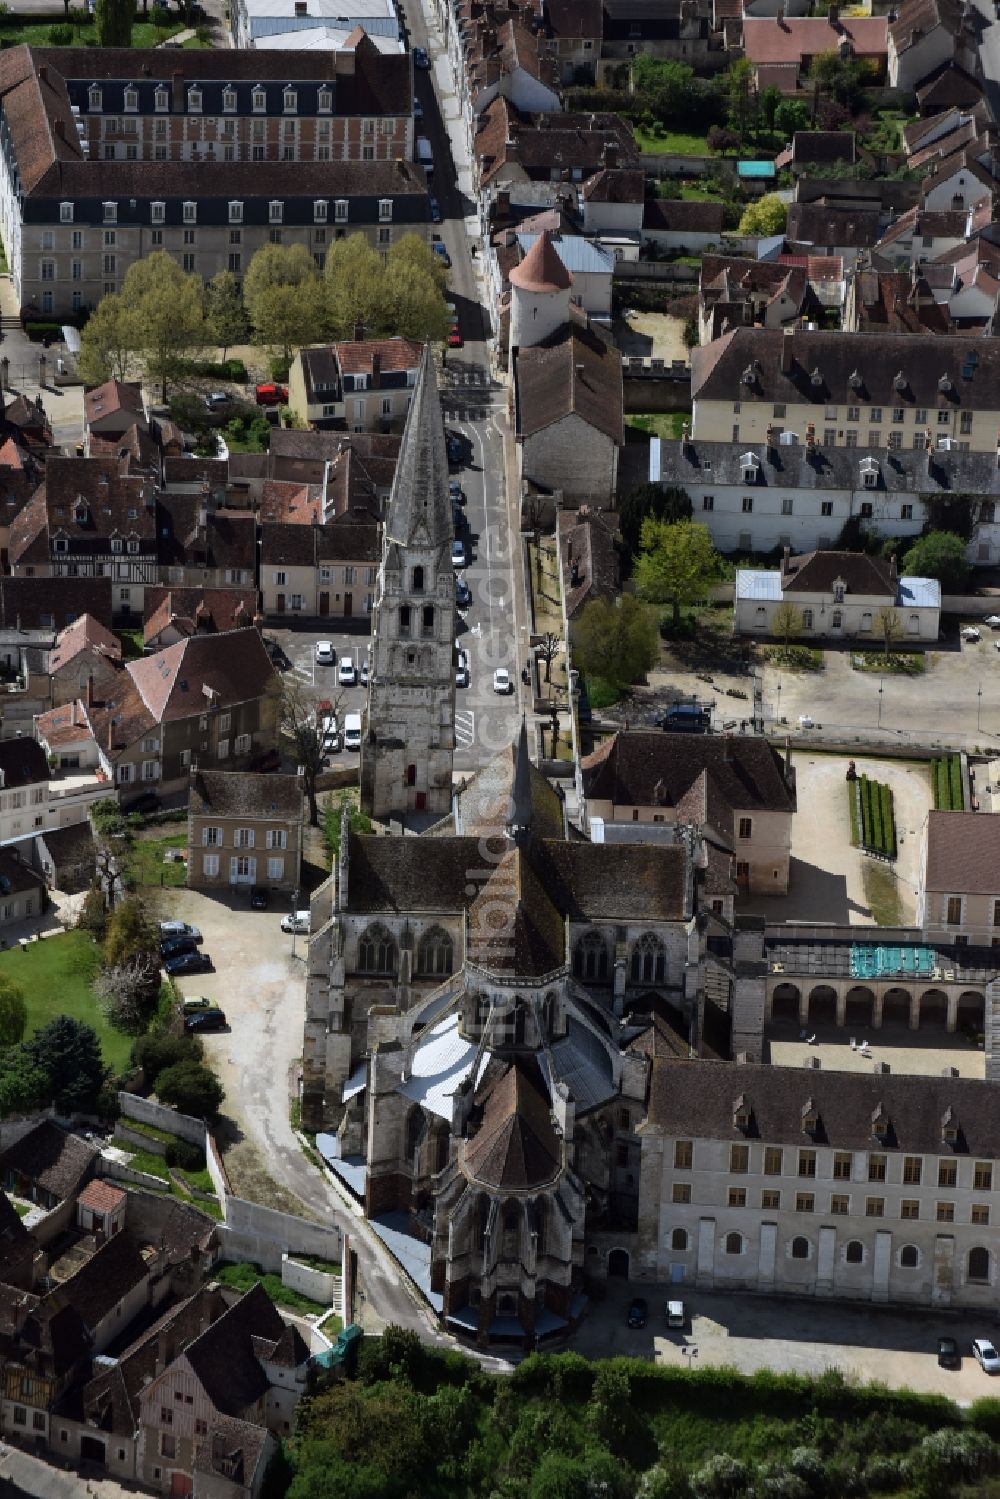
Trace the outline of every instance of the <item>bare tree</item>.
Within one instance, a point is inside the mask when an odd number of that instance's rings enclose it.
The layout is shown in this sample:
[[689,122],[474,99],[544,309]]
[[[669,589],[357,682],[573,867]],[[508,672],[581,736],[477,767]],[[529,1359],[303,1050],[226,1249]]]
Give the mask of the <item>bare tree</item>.
[[107,1018],[115,1028],[130,1034],[141,1034],[146,1028],[157,1005],[160,983],[157,959],[152,953],[137,953],[121,963],[104,968],[94,980],[94,991]]
[[[318,826],[317,781],[323,766],[322,725],[317,720],[318,701],[312,691],[292,675],[282,677],[279,710],[279,725],[281,734],[287,742],[290,754],[302,772],[303,788],[309,804],[309,821],[312,826]],[[339,692],[329,699],[330,711],[336,715],[339,724],[344,693]]]
[[882,638],[885,658],[888,659],[892,643],[900,638],[903,632],[902,622],[896,608],[892,606],[885,606],[877,611],[874,621],[875,632]]
[[551,680],[551,665],[561,646],[561,640],[558,634],[547,632],[542,637],[536,648],[536,653],[545,663],[545,681],[548,685]]
[[800,634],[803,627],[803,616],[798,607],[789,600],[781,602],[775,611],[772,620],[772,633],[782,640],[783,646],[787,649],[792,639]]

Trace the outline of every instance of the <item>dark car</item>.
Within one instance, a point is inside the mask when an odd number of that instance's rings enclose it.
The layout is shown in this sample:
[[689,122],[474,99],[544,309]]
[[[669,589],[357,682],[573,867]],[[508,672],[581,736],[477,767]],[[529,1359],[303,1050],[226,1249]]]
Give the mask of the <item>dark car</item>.
[[961,1365],[961,1357],[956,1339],[950,1336],[940,1336],[937,1341],[937,1361],[940,1366],[947,1369],[959,1369]]
[[450,269],[452,264],[448,250],[441,240],[433,240],[431,246],[433,253],[439,258],[446,269]]
[[472,595],[467,583],[462,579],[456,579],[456,603],[459,608],[468,608],[472,602]]
[[159,796],[153,791],[145,791],[125,806],[123,810],[128,814],[132,813],[147,814],[154,813],[160,809],[160,803]]
[[262,910],[267,909],[269,902],[269,892],[265,887],[252,887],[250,899],[251,908],[255,910]]
[[213,965],[208,955],[195,950],[188,952],[184,952],[168,958],[163,965],[167,974],[172,977],[211,971]]
[[461,439],[455,434],[448,432],[446,436],[447,457],[449,464],[457,465],[462,462],[464,450],[464,446]]
[[186,1015],[184,1021],[184,1028],[186,1032],[211,1031],[225,1029],[227,1025],[225,1013],[220,1009],[212,1008]]
[[642,1298],[634,1298],[630,1305],[627,1318],[627,1326],[631,1329],[642,1329],[646,1327],[648,1318],[648,1306],[646,1300]]
[[197,945],[193,937],[183,935],[167,938],[160,941],[160,952],[163,959],[175,958],[184,954],[192,953],[197,951]]
[[413,48],[412,54],[414,67],[419,70],[425,71],[430,69],[430,62],[428,54],[425,48],[417,46]]

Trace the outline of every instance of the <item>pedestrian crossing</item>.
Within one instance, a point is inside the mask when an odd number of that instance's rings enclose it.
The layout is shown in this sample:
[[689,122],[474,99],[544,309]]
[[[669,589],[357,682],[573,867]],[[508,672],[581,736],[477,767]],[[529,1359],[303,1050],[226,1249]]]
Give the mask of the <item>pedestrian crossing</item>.
[[462,749],[471,749],[475,742],[474,726],[475,716],[474,710],[457,710],[455,717],[455,727],[456,747]]

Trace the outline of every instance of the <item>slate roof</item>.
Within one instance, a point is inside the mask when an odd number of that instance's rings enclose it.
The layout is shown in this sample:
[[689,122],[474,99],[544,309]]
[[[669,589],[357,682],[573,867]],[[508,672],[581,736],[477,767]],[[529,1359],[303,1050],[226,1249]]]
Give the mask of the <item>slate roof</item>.
[[468,957],[491,973],[537,978],[562,967],[566,960],[566,940],[563,916],[545,883],[522,848],[514,846],[507,849],[482,885],[469,907],[468,932]]
[[721,235],[723,227],[723,204],[719,202],[656,198],[645,201],[642,228],[649,232],[694,232]]
[[29,785],[47,782],[50,778],[46,755],[38,743],[24,737],[0,741],[0,783],[6,791]]
[[545,9],[545,18],[551,35],[558,38],[598,39],[602,36],[603,24],[603,13],[601,0],[548,0]]
[[982,99],[982,88],[974,78],[954,62],[948,61],[928,76],[917,89],[915,96],[922,114],[928,115],[954,105],[971,107]]
[[243,570],[256,577],[256,522],[253,514],[221,510],[208,512],[204,534],[200,534],[199,517],[203,507],[202,496],[164,490],[156,495],[156,523],[160,566],[170,565]]
[[614,734],[580,762],[584,794],[590,802],[609,801],[618,806],[658,806],[675,808],[682,819],[685,813],[700,823],[709,822],[728,838],[733,834],[733,813],[748,810],[794,812],[796,808],[794,781],[786,777],[782,756],[765,740],[758,737],[690,735],[666,732],[633,730]]
[[34,1238],[25,1227],[21,1218],[5,1193],[0,1192],[0,1284],[8,1285],[26,1279],[30,1281],[30,1271],[36,1248]]
[[945,812],[932,810],[928,814],[926,859],[923,880],[924,888],[928,891],[959,895],[1000,895],[1000,818],[973,812]]
[[143,594],[144,622],[144,640],[148,645],[171,623],[183,633],[190,634],[200,631],[211,633],[223,632],[252,622],[257,612],[257,592],[255,588],[231,588],[181,587],[147,584]]
[[407,415],[385,518],[386,563],[400,566],[397,550],[413,546],[438,548],[441,555],[450,550],[454,534],[452,509],[448,494],[448,464],[440,399],[430,345],[426,345]]
[[210,701],[221,708],[263,697],[276,676],[258,631],[252,627],[208,635],[195,635],[168,647],[154,655],[129,663],[126,671],[147,710],[156,722],[174,721],[205,712]]
[[831,550],[818,550],[788,558],[782,569],[782,591],[787,594],[830,593],[837,579],[843,581],[847,593],[869,597],[885,595],[894,603],[897,584],[895,563],[860,553]]
[[209,1422],[207,1435],[199,1440],[191,1463],[192,1471],[214,1476],[226,1482],[227,1487],[238,1484],[244,1493],[252,1493],[256,1485],[256,1475],[263,1456],[270,1451],[273,1441],[266,1427],[230,1417],[217,1417]]
[[223,1415],[238,1417],[264,1395],[269,1387],[267,1379],[253,1348],[253,1337],[263,1337],[276,1342],[282,1337],[284,1325],[273,1304],[259,1283],[248,1291],[216,1321],[184,1349],[188,1362],[216,1410]]
[[877,207],[869,209],[845,208],[832,204],[795,202],[789,205],[785,237],[792,242],[799,243],[842,246],[851,249],[869,248],[878,242],[880,234],[881,210]]
[[613,345],[606,343],[588,330],[572,327],[561,332],[555,341],[519,350],[515,366],[517,435],[521,440],[535,435],[570,415],[575,415],[620,446],[624,444],[623,390],[621,356]]
[[293,775],[198,770],[194,777],[190,788],[189,817],[239,817],[258,820],[300,821],[302,816],[302,793],[299,778]]
[[570,511],[562,509],[556,514],[567,618],[573,620],[588,602],[598,599],[613,599],[620,591],[620,555],[617,544],[617,516],[610,512],[594,511]]
[[897,16],[890,24],[889,31],[895,52],[900,55],[941,26],[953,37],[957,37],[962,29],[962,10],[951,0],[903,0]]
[[0,1154],[0,1176],[13,1172],[30,1180],[62,1200],[77,1191],[90,1172],[98,1153],[94,1147],[78,1137],[61,1129],[51,1121],[44,1120]]
[[534,1080],[522,1064],[514,1063],[493,1085],[486,1099],[481,1123],[475,1135],[463,1145],[465,1167],[475,1181],[493,1189],[527,1189],[551,1183],[561,1170],[561,1148],[551,1121],[549,1103],[540,1090],[539,1081]]
[[[704,1061],[693,1067],[667,1059],[654,1064],[646,1130],[667,1136],[740,1142],[750,1138],[793,1147],[830,1146],[836,1149],[937,1155],[968,1154],[987,1159],[1000,1157],[1000,1120],[991,1083],[978,1080],[895,1074],[880,1075],[787,1068],[758,1064]],[[752,1113],[749,1135],[734,1125],[734,1104],[742,1094]],[[942,1121],[949,1108],[960,1132],[957,1145],[946,1144],[942,1136]],[[874,1136],[872,1116],[880,1105],[890,1126],[886,1138]],[[803,1110],[809,1105],[818,1113],[819,1127],[812,1136],[803,1130]]]
[[857,139],[854,131],[848,130],[826,131],[807,131],[799,130],[794,133],[792,141],[792,161],[794,165],[811,164],[826,164],[844,162],[851,164],[855,163],[857,152]]
[[[709,344],[690,351],[692,399],[816,405],[819,409],[832,402],[941,409],[1000,410],[1000,340],[984,339],[972,345],[967,337],[888,333],[875,338],[861,333],[755,328],[737,328]],[[860,375],[861,385],[852,388],[850,381],[853,374]],[[788,371],[780,369],[783,355],[791,361]],[[749,370],[755,378],[743,380]]]
[[[465,837],[502,834],[514,813],[512,790],[517,772],[519,741],[494,756],[455,791],[452,815],[438,826],[450,834],[456,829]],[[557,838],[562,837],[564,826],[563,802],[546,776],[528,758],[526,789],[531,827],[537,836]],[[438,837],[443,832],[435,830]]]
[[16,894],[28,891],[42,891],[45,887],[45,879],[23,859],[15,848],[0,847],[0,892],[8,894]]
[[60,1285],[51,1295],[72,1306],[92,1333],[117,1305],[143,1282],[149,1280],[149,1269],[145,1259],[129,1233],[123,1231],[109,1238],[74,1275]]
[[632,170],[603,168],[583,183],[581,193],[585,201],[599,203],[632,204],[643,203],[645,195],[645,174],[640,170]]

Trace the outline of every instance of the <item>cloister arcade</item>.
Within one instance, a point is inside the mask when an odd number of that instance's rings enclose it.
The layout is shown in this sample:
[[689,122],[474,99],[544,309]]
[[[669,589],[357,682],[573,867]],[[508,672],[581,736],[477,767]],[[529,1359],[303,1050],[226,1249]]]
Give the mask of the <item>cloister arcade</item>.
[[887,1025],[901,1025],[913,1030],[967,1031],[982,1033],[985,1026],[985,995],[983,990],[957,984],[920,982],[903,985],[892,981],[863,983],[841,978],[824,982],[776,978],[768,983],[765,1021],[793,1021],[803,1028],[834,1024],[855,1031],[878,1030]]

